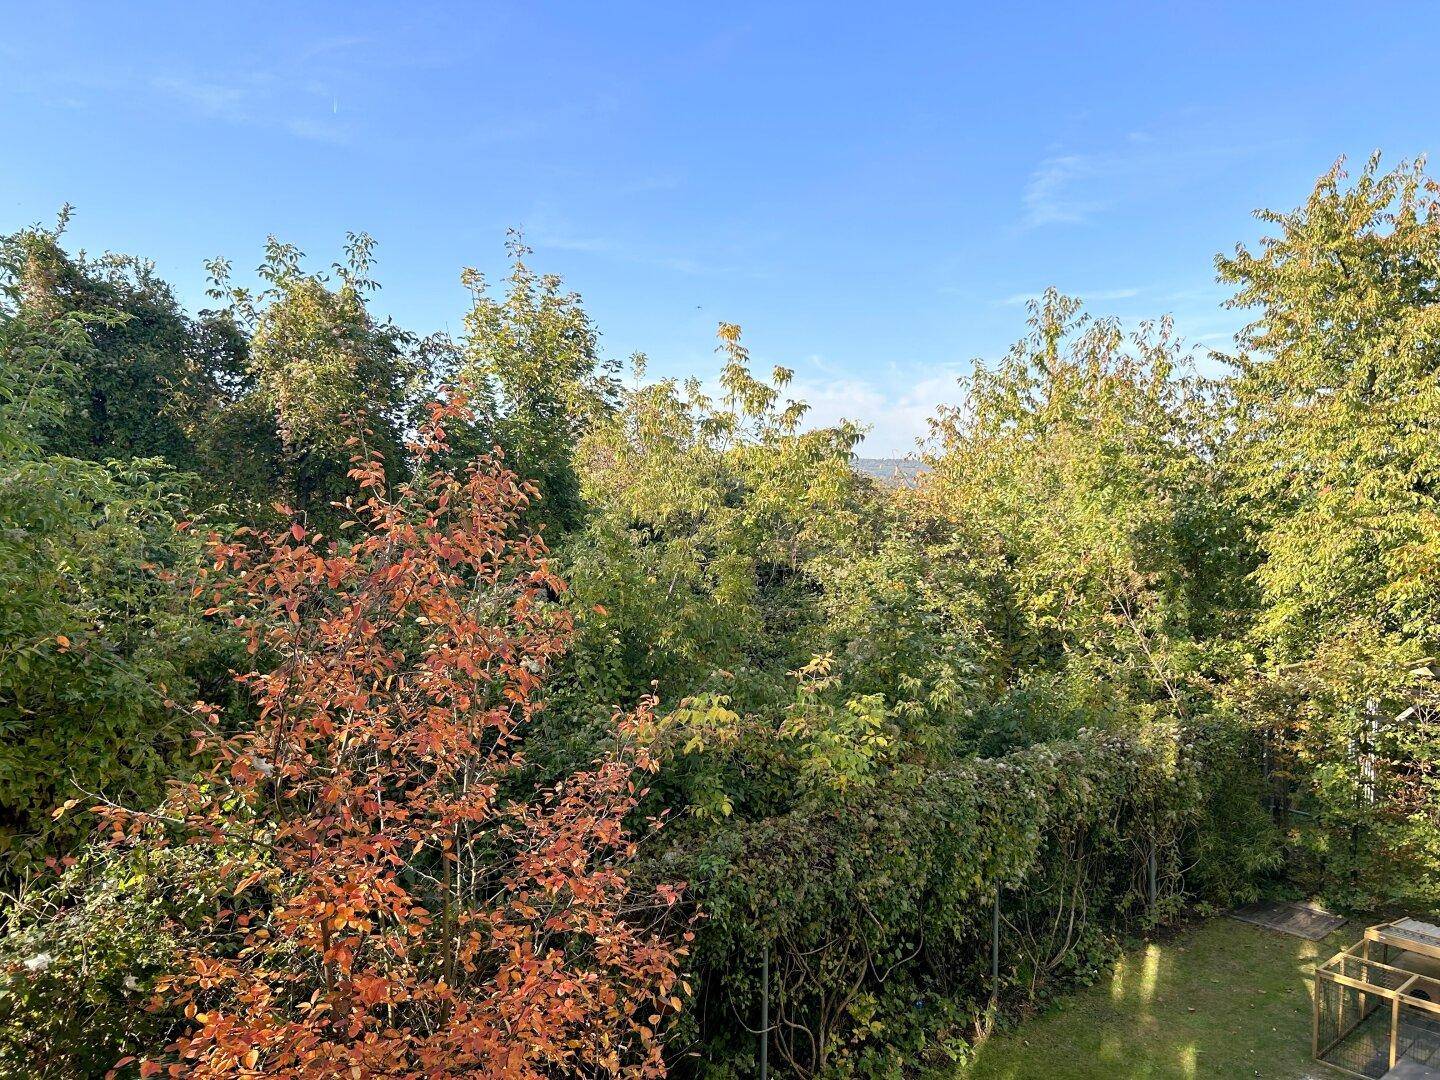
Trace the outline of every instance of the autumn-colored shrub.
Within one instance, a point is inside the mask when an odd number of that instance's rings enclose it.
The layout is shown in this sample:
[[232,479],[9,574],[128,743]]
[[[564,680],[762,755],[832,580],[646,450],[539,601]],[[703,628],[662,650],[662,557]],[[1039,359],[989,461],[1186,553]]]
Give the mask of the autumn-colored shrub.
[[172,1046],[139,1062],[143,1076],[514,1077],[662,1075],[661,1030],[681,1005],[683,945],[661,934],[661,921],[680,893],[670,884],[639,896],[625,870],[638,842],[625,823],[643,793],[635,778],[653,765],[632,734],[651,704],[618,721],[618,750],[546,791],[518,782],[525,723],[537,709],[545,672],[566,647],[572,618],[548,601],[565,586],[548,569],[543,542],[516,529],[532,491],[495,460],[481,460],[460,477],[435,463],[445,448],[444,425],[463,412],[459,402],[435,406],[414,447],[415,478],[388,492],[380,455],[357,455],[352,475],[364,496],[335,540],[313,533],[294,515],[285,531],[217,539],[202,587],[211,616],[234,621],[264,663],[243,678],[256,698],[258,721],[235,728],[221,711],[198,705],[200,747],[216,764],[198,779],[177,784],[159,813],[102,806],[118,843],[208,847],[222,869],[221,900],[157,986],[155,1004],[181,1008],[188,1024]]

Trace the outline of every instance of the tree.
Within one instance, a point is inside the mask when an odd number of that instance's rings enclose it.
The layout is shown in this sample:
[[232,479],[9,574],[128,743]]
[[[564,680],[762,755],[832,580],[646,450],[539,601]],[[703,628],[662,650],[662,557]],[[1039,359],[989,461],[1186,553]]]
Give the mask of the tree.
[[162,457],[179,470],[194,468],[195,458],[184,420],[201,406],[204,392],[198,328],[183,314],[169,286],[155,274],[153,264],[138,258],[109,254],[96,259],[66,254],[60,242],[70,214],[67,206],[54,229],[32,228],[0,239],[0,273],[12,303],[51,321],[71,316],[85,324],[88,333],[56,344],[66,363],[63,379],[52,369],[49,374],[59,407],[48,413],[43,434],[44,448],[57,453],[91,460]]
[[[747,756],[773,754],[776,723],[768,710],[783,711],[795,695],[793,672],[813,659],[822,592],[814,572],[819,557],[861,522],[861,481],[849,463],[860,430],[851,424],[810,431],[800,429],[806,406],[782,396],[791,372],[777,367],[768,381],[753,375],[738,326],[720,324],[721,396],[711,398],[696,381],[662,380],[623,391],[619,408],[585,435],[576,451],[587,521],[557,548],[572,586],[571,606],[584,620],[563,684],[574,715],[594,716],[607,700],[633,700],[655,684],[663,700],[678,702],[664,726],[676,747],[689,747],[665,774],[686,792],[676,798],[702,814],[729,814],[742,799],[741,783],[760,806],[795,796],[790,776],[761,776],[743,767]],[[754,738],[737,743],[742,729]]]
[[418,475],[390,491],[381,450],[357,456],[352,474],[366,498],[331,541],[292,513],[285,531],[214,541],[209,610],[244,629],[263,669],[245,677],[259,711],[253,724],[198,708],[203,748],[217,764],[202,780],[178,784],[158,814],[104,807],[118,834],[149,846],[177,842],[210,849],[224,873],[223,902],[182,950],[180,969],[160,981],[160,995],[182,1009],[189,1023],[173,1048],[167,1071],[176,1076],[443,1077],[661,1076],[660,1027],[680,1007],[679,948],[654,924],[679,897],[674,885],[643,896],[630,887],[626,866],[638,843],[625,824],[641,796],[634,777],[653,763],[634,736],[652,706],[619,721],[617,751],[548,790],[528,793],[512,784],[523,761],[519,744],[547,672],[566,647],[571,621],[545,598],[564,586],[550,571],[540,537],[515,533],[533,490],[491,459],[478,460],[461,477],[442,467],[447,423],[461,424],[461,405],[435,405],[414,446]]
[[599,359],[597,334],[576,293],[564,291],[560,277],[535,273],[524,260],[530,251],[513,231],[508,246],[512,263],[503,298],[492,298],[482,274],[467,269],[462,276],[473,298],[460,365],[459,383],[483,405],[476,428],[459,436],[456,448],[471,455],[488,451],[496,441],[504,448],[514,469],[538,486],[542,500],[531,516],[555,530],[568,531],[579,525],[582,514],[574,457],[578,439],[613,408],[617,396],[616,364]]
[[1294,760],[1330,831],[1326,859],[1354,885],[1431,896],[1440,878],[1440,792],[1435,779],[1440,752],[1436,685],[1425,662],[1440,650],[1440,438],[1440,219],[1437,186],[1417,163],[1382,172],[1376,155],[1352,183],[1338,162],[1318,183],[1304,205],[1290,213],[1262,212],[1259,218],[1276,229],[1255,252],[1243,247],[1217,261],[1221,278],[1237,286],[1231,306],[1258,309],[1235,360],[1234,470],[1237,495],[1263,554],[1253,638],[1265,656],[1253,700],[1267,727],[1277,756]]
[[994,368],[978,365],[962,408],[944,408],[935,422],[929,472],[903,504],[909,532],[926,537],[935,584],[925,602],[980,650],[973,655],[984,704],[976,725],[994,750],[1007,738],[1054,737],[1084,726],[1176,718],[1185,711],[1200,662],[1196,643],[1224,629],[1226,602],[1235,599],[1236,542],[1211,462],[1206,396],[1195,380],[1176,377],[1184,357],[1167,321],[1143,327],[1128,339],[1115,320],[1090,320],[1075,301],[1051,291],[1031,307],[1031,332]]
[[[68,254],[60,245],[69,216],[68,206],[53,229],[30,228],[0,240],[0,276],[14,312],[30,311],[33,325],[47,327],[31,343],[47,360],[26,376],[32,442],[46,452],[95,461],[162,458],[179,475],[176,484],[192,510],[223,504],[243,516],[268,503],[282,483],[280,441],[273,421],[259,405],[245,331],[226,313],[204,312],[193,318],[180,309],[172,290],[145,259],[108,253],[98,258]],[[21,363],[19,352],[11,348],[10,364]],[[72,329],[64,336],[53,331],[63,323]],[[45,408],[38,407],[41,396],[51,399]]]
[[234,432],[260,431],[277,452],[272,496],[278,494],[320,526],[336,519],[332,503],[347,494],[351,438],[380,454],[390,481],[402,474],[404,430],[416,420],[416,401],[432,375],[432,360],[444,343],[420,340],[389,322],[377,321],[367,308],[367,297],[377,286],[371,278],[374,242],[364,234],[350,234],[344,263],[333,266],[334,286],[329,275],[302,271],[300,250],[270,238],[258,273],[265,284],[258,292],[231,284],[229,263],[221,258],[211,262],[211,297],[227,302],[220,315],[247,341],[248,356],[240,379],[242,392],[234,393],[210,424],[223,433],[217,443],[234,446]]
[[[166,699],[189,694],[220,645],[178,582],[198,546],[175,526],[183,515],[182,484],[160,459],[95,462],[48,451],[45,442],[65,427],[83,365],[97,355],[96,339],[128,318],[118,310],[66,304],[29,274],[0,276],[0,733],[0,880],[7,888],[37,869],[47,857],[67,852],[88,831],[74,822],[52,822],[51,810],[78,791],[106,791],[114,797],[139,801],[157,798],[165,780],[182,762],[186,731],[176,725]],[[52,236],[39,234],[15,242],[44,261],[57,253]]]
[[[630,697],[655,677],[667,691],[687,692],[716,670],[745,665],[787,668],[807,661],[812,653],[790,638],[814,616],[815,585],[808,575],[809,562],[857,522],[859,482],[848,461],[861,432],[852,424],[803,432],[804,403],[781,398],[792,373],[778,366],[769,381],[754,376],[737,325],[720,324],[718,350],[724,359],[721,400],[706,396],[698,381],[663,380],[624,392],[620,409],[581,440],[578,457],[584,497],[591,516],[585,532],[564,547],[580,596],[608,607],[600,632],[625,637],[618,693]],[[634,651],[637,641],[645,642],[645,656]]]

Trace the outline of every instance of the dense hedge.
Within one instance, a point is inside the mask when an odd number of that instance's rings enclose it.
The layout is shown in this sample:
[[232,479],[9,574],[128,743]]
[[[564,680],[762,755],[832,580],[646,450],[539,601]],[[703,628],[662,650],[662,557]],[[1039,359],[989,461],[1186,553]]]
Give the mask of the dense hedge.
[[[1142,739],[1083,731],[1080,737],[923,774],[899,770],[884,788],[861,800],[736,824],[712,836],[688,865],[705,917],[695,953],[701,973],[693,1017],[694,1072],[706,1077],[751,1075],[757,1040],[742,1029],[758,1027],[761,960],[768,945],[771,956],[772,1061],[784,1072],[802,1075],[895,1071],[923,1047],[964,1055],[971,1022],[990,995],[989,934],[996,889],[1003,910],[1001,992],[1029,994],[1087,971],[1103,957],[1115,933],[1152,917],[1146,861],[1154,844],[1162,902],[1176,891],[1185,828],[1203,811],[1203,768],[1166,734]],[[661,861],[671,871],[695,840],[678,829]]]

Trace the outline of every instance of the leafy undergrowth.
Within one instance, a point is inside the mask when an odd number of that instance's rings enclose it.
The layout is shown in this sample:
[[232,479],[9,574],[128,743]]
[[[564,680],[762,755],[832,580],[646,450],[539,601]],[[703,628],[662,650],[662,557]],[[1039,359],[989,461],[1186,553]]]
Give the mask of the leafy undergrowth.
[[1046,1013],[978,1047],[975,1064],[952,1075],[958,1080],[1140,1080],[1259,1077],[1292,1080],[1324,1077],[1329,1071],[1310,1059],[1312,966],[1354,940],[1356,922],[1321,942],[1312,942],[1218,917],[1167,942],[1143,945],[1129,951],[1097,985],[1059,1000]]

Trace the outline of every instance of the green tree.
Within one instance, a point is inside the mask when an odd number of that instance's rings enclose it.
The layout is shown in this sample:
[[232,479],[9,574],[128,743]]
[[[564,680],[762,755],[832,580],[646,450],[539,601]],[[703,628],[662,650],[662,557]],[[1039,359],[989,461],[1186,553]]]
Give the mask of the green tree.
[[57,804],[95,792],[144,801],[155,798],[181,761],[188,735],[165,703],[194,693],[195,674],[214,652],[215,641],[175,577],[193,562],[196,547],[175,525],[183,506],[176,477],[159,459],[96,462],[49,452],[41,441],[64,422],[69,389],[80,376],[80,359],[93,356],[92,332],[104,332],[126,316],[109,309],[83,311],[35,297],[30,276],[0,276],[0,531],[0,868],[0,880],[9,885],[84,834],[84,825],[51,819]]
[[579,439],[614,408],[618,394],[617,365],[598,356],[598,335],[577,294],[565,290],[559,276],[536,274],[524,260],[531,253],[518,234],[512,232],[508,245],[512,265],[502,297],[492,296],[482,274],[466,269],[461,278],[472,293],[457,382],[469,394],[478,418],[470,431],[456,438],[457,451],[472,458],[500,444],[517,473],[538,485],[541,501],[535,519],[559,532],[577,528],[583,513],[574,454]]
[[[737,326],[720,325],[721,394],[708,396],[696,380],[645,382],[643,357],[637,365],[637,385],[622,392],[619,409],[592,427],[576,448],[586,522],[556,550],[570,584],[569,602],[580,617],[580,632],[554,715],[541,722],[552,744],[573,740],[568,760],[582,757],[615,701],[631,701],[654,686],[670,710],[660,726],[674,757],[662,781],[673,800],[704,816],[752,813],[793,800],[802,757],[818,758],[818,744],[841,728],[864,740],[882,704],[866,703],[862,718],[846,711],[848,692],[838,681],[797,701],[795,676],[818,651],[822,587],[816,575],[820,557],[864,522],[866,482],[851,469],[850,455],[860,433],[853,425],[803,431],[804,404],[783,398],[790,371],[778,367],[768,381],[754,376]],[[795,720],[782,738],[779,728],[791,714]]]
[[[247,433],[264,433],[261,449],[275,449],[274,486],[268,492],[323,523],[336,517],[332,505],[350,492],[350,460],[355,444],[381,458],[392,481],[404,471],[404,433],[413,422],[421,391],[427,389],[442,342],[424,341],[369,312],[368,298],[378,286],[372,278],[374,242],[367,235],[350,233],[343,263],[334,264],[331,274],[305,272],[300,250],[270,238],[258,273],[264,284],[257,290],[232,285],[228,260],[211,261],[211,296],[227,303],[220,314],[247,343],[247,359],[226,404],[210,422],[214,444],[244,453],[240,443]],[[267,478],[252,471],[251,482],[257,486]]]
[[[129,256],[108,254],[96,259],[68,254],[61,245],[69,208],[54,229],[31,228],[0,239],[0,273],[15,309],[26,308],[37,316],[32,344],[44,362],[28,371],[26,400],[37,405],[39,395],[50,399],[47,409],[28,408],[34,443],[53,453],[91,460],[160,458],[184,476],[180,483],[193,507],[223,504],[248,517],[272,500],[280,486],[280,443],[274,424],[260,405],[249,363],[247,337],[231,317],[210,311],[193,319],[180,308],[169,285],[156,276],[152,263]],[[25,363],[17,346],[11,346],[10,365]],[[56,331],[62,323],[72,329],[66,336]]]
[[204,398],[201,334],[178,306],[170,287],[155,274],[153,264],[139,258],[108,254],[96,259],[66,253],[60,243],[69,217],[68,206],[54,229],[31,228],[0,239],[0,271],[12,304],[26,306],[50,321],[71,316],[87,325],[86,335],[52,342],[67,366],[66,377],[46,384],[60,406],[45,413],[44,446],[55,452],[84,459],[164,457],[179,469],[193,468],[196,458],[185,422]]
[[1218,261],[1220,277],[1236,286],[1232,306],[1257,309],[1235,360],[1234,473],[1238,496],[1264,556],[1255,578],[1261,594],[1253,631],[1264,658],[1252,702],[1279,755],[1292,761],[1323,816],[1322,855],[1361,894],[1376,889],[1431,896],[1440,884],[1440,793],[1435,780],[1440,751],[1435,682],[1426,663],[1440,648],[1440,225],[1436,185],[1417,163],[1382,172],[1376,155],[1352,182],[1337,163],[1298,210],[1258,215],[1275,230],[1254,252],[1243,246]]
[[1226,570],[1235,563],[1239,536],[1231,527],[1211,462],[1209,397],[1199,383],[1178,374],[1186,358],[1167,321],[1146,325],[1128,338],[1116,321],[1084,317],[1078,302],[1051,291],[1031,308],[1031,332],[993,369],[981,363],[967,383],[963,407],[943,408],[936,419],[927,475],[903,503],[907,530],[927,529],[930,564],[940,569],[933,595],[947,609],[948,621],[974,639],[984,704],[976,728],[993,751],[1007,735],[1025,741],[1064,734],[1081,726],[1176,719],[1186,713],[1200,666],[1199,643],[1224,623],[1224,603],[1235,592]]

